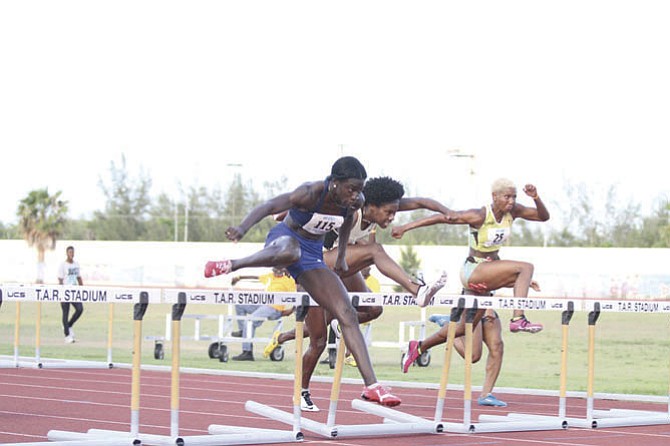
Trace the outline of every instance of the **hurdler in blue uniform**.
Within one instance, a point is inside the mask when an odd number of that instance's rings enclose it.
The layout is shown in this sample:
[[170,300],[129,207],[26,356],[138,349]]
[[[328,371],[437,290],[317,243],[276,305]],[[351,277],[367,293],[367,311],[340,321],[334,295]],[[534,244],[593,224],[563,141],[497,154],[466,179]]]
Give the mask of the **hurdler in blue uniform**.
[[304,183],[292,192],[282,194],[263,203],[251,210],[238,226],[227,228],[226,235],[232,241],[239,241],[251,227],[266,217],[288,211],[287,217],[269,232],[263,250],[243,258],[208,262],[205,268],[205,277],[212,277],[247,267],[285,267],[310,296],[339,322],[348,346],[355,359],[365,384],[362,398],[388,406],[396,406],[402,401],[379,384],[375,375],[364,339],[358,325],[357,313],[351,303],[346,290],[338,274],[347,271],[346,248],[339,251],[334,270],[329,269],[323,260],[323,245],[325,234],[331,230],[339,228],[340,236],[348,240],[352,225],[354,213],[365,203],[362,191],[367,174],[361,163],[355,157],[342,157],[333,164],[330,175],[323,181]]

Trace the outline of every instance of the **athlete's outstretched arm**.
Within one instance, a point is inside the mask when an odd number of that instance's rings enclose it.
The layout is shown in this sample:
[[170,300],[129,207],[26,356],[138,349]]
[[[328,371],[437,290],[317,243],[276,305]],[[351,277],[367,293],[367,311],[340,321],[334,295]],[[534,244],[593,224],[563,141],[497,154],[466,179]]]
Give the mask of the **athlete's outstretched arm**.
[[418,228],[438,224],[467,224],[474,227],[478,227],[483,223],[485,216],[485,212],[484,208],[461,211],[450,211],[444,214],[436,214],[398,226],[392,228],[392,236],[399,240],[407,231]]
[[426,209],[445,214],[449,213],[451,210],[438,201],[430,198],[420,197],[405,197],[407,198],[400,198],[398,211],[407,211],[421,209]]

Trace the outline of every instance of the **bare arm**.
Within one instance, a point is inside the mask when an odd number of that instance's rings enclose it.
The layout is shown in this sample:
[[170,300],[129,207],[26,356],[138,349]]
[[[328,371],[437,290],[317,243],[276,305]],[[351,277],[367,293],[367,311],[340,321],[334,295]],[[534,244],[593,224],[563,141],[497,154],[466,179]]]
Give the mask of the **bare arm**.
[[364,204],[364,197],[362,193],[359,196],[357,201],[353,204],[349,210],[339,231],[339,239],[342,243],[338,243],[337,254],[334,270],[340,275],[348,271],[348,266],[346,262],[346,251],[350,234],[356,219],[357,210],[361,208]]
[[403,234],[410,230],[422,227],[429,226],[436,224],[467,224],[473,227],[479,227],[484,222],[485,216],[485,208],[481,208],[462,211],[450,211],[445,214],[436,214],[398,226],[392,228],[392,236],[397,239],[402,238]]
[[418,197],[409,197],[405,198],[400,198],[398,211],[406,211],[420,209],[427,209],[445,214],[449,213],[451,210],[436,200],[430,198]]
[[522,218],[531,221],[545,221],[549,220],[550,216],[549,212],[538,194],[536,187],[531,184],[527,184],[523,189],[527,196],[534,200],[536,206],[535,208],[523,206],[523,205],[516,203],[512,212],[514,218]]
[[315,203],[319,196],[314,194],[322,192],[322,185],[319,189],[319,183],[305,183],[292,192],[279,195],[255,207],[249,212],[238,226],[232,226],[227,229],[226,235],[230,241],[239,241],[246,233],[250,228],[266,217],[272,215],[281,213],[288,210],[292,207],[308,209]]

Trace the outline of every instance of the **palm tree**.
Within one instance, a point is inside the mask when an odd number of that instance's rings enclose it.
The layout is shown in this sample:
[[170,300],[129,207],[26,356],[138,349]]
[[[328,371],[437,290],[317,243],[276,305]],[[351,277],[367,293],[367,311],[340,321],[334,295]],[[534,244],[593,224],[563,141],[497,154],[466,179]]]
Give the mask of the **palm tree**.
[[38,255],[37,274],[36,283],[44,283],[45,253],[47,249],[51,250],[55,248],[57,238],[61,235],[66,219],[68,209],[67,202],[60,200],[61,190],[50,197],[48,190],[44,188],[31,191],[20,203],[16,214],[20,218],[19,227],[28,245],[36,247]]

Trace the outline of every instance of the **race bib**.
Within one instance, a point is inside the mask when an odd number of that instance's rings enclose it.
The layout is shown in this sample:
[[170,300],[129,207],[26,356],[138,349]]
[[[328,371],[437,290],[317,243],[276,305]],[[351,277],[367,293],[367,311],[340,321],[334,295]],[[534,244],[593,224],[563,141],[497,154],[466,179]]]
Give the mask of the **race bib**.
[[503,244],[509,237],[511,232],[511,228],[499,228],[495,229],[487,229],[487,240],[483,242],[483,246],[488,247],[499,246]]
[[303,225],[303,229],[312,234],[318,235],[322,235],[340,227],[344,221],[344,216],[322,214],[314,213],[311,219]]

